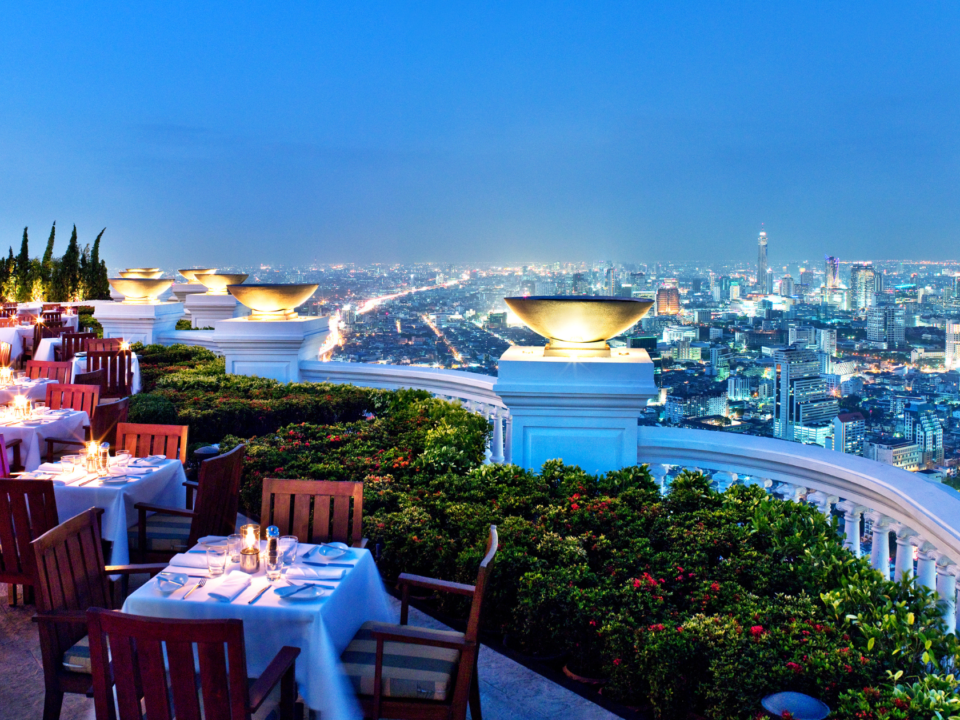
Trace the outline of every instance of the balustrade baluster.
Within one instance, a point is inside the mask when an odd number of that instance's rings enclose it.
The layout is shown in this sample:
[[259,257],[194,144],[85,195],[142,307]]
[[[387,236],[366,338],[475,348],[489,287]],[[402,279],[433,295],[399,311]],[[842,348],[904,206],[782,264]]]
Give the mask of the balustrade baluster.
[[508,413],[505,420],[504,460],[508,464],[512,463],[512,418]]
[[502,420],[500,416],[498,408],[493,408],[493,412],[491,418],[493,425],[493,429],[491,443],[491,462],[501,465],[504,461]]
[[844,546],[856,556],[860,557],[860,537],[861,539],[860,527],[861,513],[866,509],[849,501],[843,501],[837,505],[837,508],[844,512],[844,531],[845,535]]
[[891,519],[879,513],[874,512],[870,514],[873,521],[872,535],[871,562],[872,567],[880,572],[886,580],[890,578],[890,572],[889,536]]
[[919,584],[931,590],[936,590],[936,566],[937,554],[935,546],[924,540],[918,539],[920,544],[918,545],[919,549],[917,565],[917,580]]
[[894,580],[899,581],[905,577],[910,578],[914,577],[913,556],[913,549],[912,538],[916,535],[916,531],[903,525],[897,532],[896,539],[897,549],[895,561]]
[[941,556],[935,563],[936,583],[936,590],[940,600],[944,603],[942,615],[948,633],[955,633],[957,622],[956,616],[957,566],[945,557]]

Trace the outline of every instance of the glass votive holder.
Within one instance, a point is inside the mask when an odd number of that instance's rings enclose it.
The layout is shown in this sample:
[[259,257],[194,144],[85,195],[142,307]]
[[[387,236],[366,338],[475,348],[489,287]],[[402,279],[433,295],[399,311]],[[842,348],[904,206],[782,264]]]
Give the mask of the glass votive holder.
[[285,566],[292,566],[296,559],[298,550],[298,536],[286,535],[279,538],[279,550]]
[[228,557],[228,551],[227,546],[219,545],[208,547],[206,553],[208,569],[212,577],[216,577],[225,573],[226,564]]
[[231,534],[227,539],[230,557],[230,561],[236,563],[240,563],[240,556],[242,545],[242,537],[238,534]]

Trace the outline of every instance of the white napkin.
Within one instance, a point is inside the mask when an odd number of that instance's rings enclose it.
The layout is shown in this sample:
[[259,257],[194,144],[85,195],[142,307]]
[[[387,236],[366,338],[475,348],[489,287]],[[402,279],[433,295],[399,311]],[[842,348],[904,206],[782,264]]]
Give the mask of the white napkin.
[[170,561],[170,565],[181,567],[196,568],[205,570],[208,568],[205,554],[195,554],[177,553]]
[[206,543],[210,543],[225,542],[227,538],[224,536],[208,535],[210,536],[205,536],[198,539],[198,543],[202,544]]
[[286,572],[286,578],[293,580],[342,580],[345,574],[346,570],[341,568],[311,568],[295,566],[290,568]]
[[39,465],[37,471],[60,474],[64,473],[64,466],[59,463],[54,463],[44,462]]
[[251,577],[245,573],[239,572],[227,574],[212,590],[208,590],[208,596],[222,602],[231,602],[243,592],[251,583]]
[[149,474],[154,471],[154,468],[145,468],[130,466],[123,468],[119,466],[113,466],[108,469],[110,475],[118,476],[123,475],[144,475]]

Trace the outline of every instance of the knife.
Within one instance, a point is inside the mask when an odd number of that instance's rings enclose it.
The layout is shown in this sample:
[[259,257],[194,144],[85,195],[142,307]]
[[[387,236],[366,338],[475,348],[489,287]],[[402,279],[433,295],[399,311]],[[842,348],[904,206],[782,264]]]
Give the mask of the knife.
[[256,603],[259,599],[271,586],[268,584],[253,598],[247,603],[252,605],[252,604]]

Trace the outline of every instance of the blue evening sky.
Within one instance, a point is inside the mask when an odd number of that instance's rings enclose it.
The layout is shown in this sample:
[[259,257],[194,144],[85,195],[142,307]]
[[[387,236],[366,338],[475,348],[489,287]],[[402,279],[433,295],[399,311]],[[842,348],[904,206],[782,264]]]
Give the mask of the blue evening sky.
[[87,242],[105,225],[105,251],[110,266],[370,261],[755,260],[755,234],[765,222],[772,262],[834,254],[844,258],[956,258],[960,231],[960,14],[957,3],[614,3],[199,2],[105,3],[3,3],[0,18],[0,243],[17,246],[27,224],[38,252],[55,218],[65,241],[72,222]]

